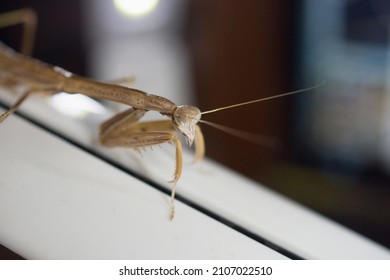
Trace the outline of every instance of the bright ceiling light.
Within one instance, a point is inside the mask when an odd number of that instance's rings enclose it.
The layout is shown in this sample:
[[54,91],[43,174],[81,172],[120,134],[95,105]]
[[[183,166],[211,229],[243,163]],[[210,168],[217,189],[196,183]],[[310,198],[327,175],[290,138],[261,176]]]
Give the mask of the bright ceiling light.
[[145,16],[151,13],[156,7],[159,1],[160,0],[113,0],[114,4],[118,11],[127,16],[135,18],[140,18]]

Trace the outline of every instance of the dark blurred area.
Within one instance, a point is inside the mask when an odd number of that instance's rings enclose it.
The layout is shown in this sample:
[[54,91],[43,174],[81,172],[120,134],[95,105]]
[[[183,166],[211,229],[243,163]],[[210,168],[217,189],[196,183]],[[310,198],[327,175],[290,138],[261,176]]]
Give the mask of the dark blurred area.
[[[390,247],[390,101],[388,75],[390,69],[389,28],[390,3],[386,1],[329,1],[325,0],[265,1],[250,0],[234,1],[213,0],[209,1],[189,0],[181,11],[182,25],[175,32],[188,48],[195,103],[202,111],[316,85],[325,80],[324,85],[314,91],[208,115],[204,119],[250,132],[274,137],[283,143],[280,148],[274,149],[249,143],[208,127],[203,127],[206,140],[207,156],[307,206],[381,244]],[[85,39],[85,25],[86,2],[73,0],[65,1],[16,0],[0,2],[0,12],[28,6],[35,9],[39,18],[34,57],[87,77],[89,44]],[[18,27],[0,31],[0,39],[16,48],[19,44]],[[0,246],[0,258],[13,258],[8,255],[2,255]]]
[[[5,12],[27,7],[33,8],[36,12],[38,17],[38,23],[34,49],[34,57],[51,64],[60,65],[65,69],[71,69],[76,73],[85,74],[86,65],[85,50],[82,43],[83,31],[83,18],[81,6],[82,1],[54,1],[34,0],[30,1],[20,0],[10,1],[0,0],[0,12]],[[12,47],[18,50],[21,43],[22,33],[21,24],[0,30],[1,39]]]

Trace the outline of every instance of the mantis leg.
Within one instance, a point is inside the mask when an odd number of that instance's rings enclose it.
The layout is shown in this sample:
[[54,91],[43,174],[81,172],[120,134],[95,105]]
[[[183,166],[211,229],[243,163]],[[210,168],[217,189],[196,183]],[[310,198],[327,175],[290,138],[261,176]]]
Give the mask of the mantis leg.
[[10,115],[14,112],[16,111],[16,110],[20,105],[28,96],[28,95],[32,92],[28,91],[24,93],[9,110],[4,113],[0,115],[0,123],[2,122]]
[[4,113],[0,115],[0,123],[1,123],[10,115],[15,112],[27,97],[32,94],[37,93],[47,94],[51,94],[57,90],[53,89],[44,89],[37,91],[39,90],[34,89],[30,89],[30,90],[25,91],[9,109],[9,110]]
[[33,91],[26,91],[9,109],[9,110],[4,113],[0,115],[0,123],[4,121],[7,117],[16,111],[17,109],[21,104],[32,92]]
[[[31,55],[33,49],[36,30],[37,21],[37,17],[35,11],[28,8],[13,11],[0,14],[0,28],[8,27],[19,24],[23,24],[23,36],[21,44],[21,53],[27,55]],[[23,94],[8,111],[0,115],[0,123],[4,121],[8,116],[12,114],[29,95],[35,91],[29,90],[23,93]],[[7,88],[8,84],[12,85],[12,81],[8,81],[6,80],[0,82]]]
[[174,200],[176,184],[180,177],[182,170],[182,146],[179,138],[176,134],[171,120],[161,121],[137,122],[139,118],[143,116],[146,110],[134,109],[132,108],[119,114],[102,124],[101,131],[100,142],[107,147],[128,147],[135,148],[144,147],[166,143],[173,143],[176,148],[176,165],[172,182],[173,186],[171,194],[171,205],[170,220],[172,220],[174,216]]
[[23,24],[24,31],[21,46],[21,53],[27,55],[31,55],[33,49],[36,30],[37,20],[37,16],[33,9],[26,8],[1,14],[0,15],[0,28],[6,27],[19,24]]

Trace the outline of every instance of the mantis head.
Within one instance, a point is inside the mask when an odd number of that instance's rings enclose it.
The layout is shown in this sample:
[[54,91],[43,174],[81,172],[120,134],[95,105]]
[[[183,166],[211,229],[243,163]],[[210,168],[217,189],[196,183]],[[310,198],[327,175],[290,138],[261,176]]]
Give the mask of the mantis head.
[[184,136],[188,145],[191,146],[194,140],[195,136],[195,128],[201,117],[201,112],[198,108],[193,106],[184,105],[182,106],[178,106],[175,111],[173,115],[173,124],[174,128]]

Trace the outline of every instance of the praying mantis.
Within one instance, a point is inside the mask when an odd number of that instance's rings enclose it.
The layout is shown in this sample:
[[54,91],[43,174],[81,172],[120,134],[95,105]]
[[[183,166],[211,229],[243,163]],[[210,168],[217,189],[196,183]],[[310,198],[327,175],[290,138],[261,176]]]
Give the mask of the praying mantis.
[[[182,172],[182,146],[179,135],[183,136],[188,146],[195,145],[195,160],[199,161],[204,157],[205,151],[204,138],[199,123],[204,123],[219,128],[224,129],[224,127],[202,120],[200,116],[218,111],[246,105],[314,89],[318,86],[272,96],[223,107],[208,111],[202,111],[195,106],[183,105],[177,105],[173,102],[163,97],[146,93],[140,90],[109,83],[105,83],[82,77],[69,72],[61,68],[41,62],[29,56],[32,49],[33,35],[35,31],[36,19],[34,12],[28,8],[0,15],[0,27],[21,23],[25,25],[25,42],[21,52],[17,52],[0,42],[0,86],[9,88],[16,85],[23,87],[23,93],[9,109],[0,116],[0,123],[6,120],[30,95],[37,94],[52,95],[62,92],[70,94],[80,93],[93,98],[109,100],[130,106],[130,108],[117,114],[100,125],[100,143],[107,147],[120,147],[139,148],[167,143],[172,143],[175,147],[175,168],[172,181],[170,220],[174,218],[174,201],[176,186]],[[138,121],[149,111],[155,111],[168,118],[164,120],[142,122]],[[225,129],[233,134],[240,134],[235,131]]]

